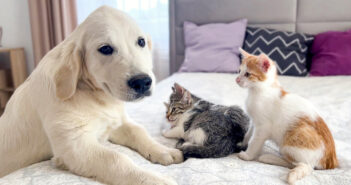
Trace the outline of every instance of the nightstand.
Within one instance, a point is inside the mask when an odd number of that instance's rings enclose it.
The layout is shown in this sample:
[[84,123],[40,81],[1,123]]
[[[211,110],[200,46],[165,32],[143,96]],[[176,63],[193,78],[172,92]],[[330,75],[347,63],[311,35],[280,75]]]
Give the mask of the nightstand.
[[1,54],[0,63],[0,107],[2,110],[5,106],[9,98],[17,87],[23,83],[26,79],[28,75],[27,73],[27,69],[25,57],[24,48],[1,48],[0,46],[0,56]]

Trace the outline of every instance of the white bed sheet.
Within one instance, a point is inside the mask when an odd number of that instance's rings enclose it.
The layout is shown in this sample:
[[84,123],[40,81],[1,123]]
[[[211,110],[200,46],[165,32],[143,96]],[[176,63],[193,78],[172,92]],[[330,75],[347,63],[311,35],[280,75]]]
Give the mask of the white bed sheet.
[[[329,184],[342,185],[351,184],[351,77],[340,76],[336,77],[282,77],[278,79],[288,92],[293,92],[302,95],[314,103],[319,109],[320,113],[327,123],[335,139],[337,154],[342,168],[333,170],[315,171],[309,176],[298,182],[297,184]],[[238,184],[271,185],[286,184],[283,178],[288,173],[288,169],[281,167],[259,163],[254,161],[248,162],[240,160],[234,155],[217,159],[189,159],[183,163],[167,166],[163,166],[151,163],[135,152],[127,148],[106,143],[109,146],[130,156],[139,166],[171,176],[181,185],[227,185]],[[168,100],[173,83],[177,82],[185,87],[195,94],[203,98],[216,103],[226,105],[236,105],[243,106],[248,91],[236,86],[235,79],[236,75],[231,74],[197,73],[182,73],[174,75],[159,83],[156,87],[153,96],[136,103],[127,103],[127,111],[134,120],[145,126],[151,135],[161,142],[167,145],[171,145],[175,142],[160,136],[160,131],[168,126],[165,120],[165,108],[162,102]],[[0,184],[17,184],[42,185],[51,184],[55,185],[68,184],[72,185],[89,184],[101,184],[95,180],[74,175],[68,172],[55,169],[48,160],[19,170],[0,179]],[[265,145],[264,151],[277,152],[277,147],[268,141]]]

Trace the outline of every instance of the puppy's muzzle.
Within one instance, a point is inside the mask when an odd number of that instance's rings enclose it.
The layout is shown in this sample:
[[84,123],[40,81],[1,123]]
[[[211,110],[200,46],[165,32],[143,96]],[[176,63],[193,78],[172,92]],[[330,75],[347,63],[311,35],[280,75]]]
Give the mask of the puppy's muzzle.
[[149,91],[152,84],[152,80],[148,75],[142,74],[141,75],[137,75],[132,77],[132,78],[128,80],[128,86],[132,89],[137,93],[141,95],[145,95],[147,96],[151,94],[151,92]]

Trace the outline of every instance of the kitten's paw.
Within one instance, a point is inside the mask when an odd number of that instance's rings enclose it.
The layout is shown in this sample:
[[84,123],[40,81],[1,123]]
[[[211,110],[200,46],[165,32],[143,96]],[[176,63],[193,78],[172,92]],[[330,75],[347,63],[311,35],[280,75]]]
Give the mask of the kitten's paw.
[[287,181],[289,185],[294,185],[295,183],[298,179],[298,174],[293,172],[291,172],[288,174]]
[[241,151],[238,155],[238,157],[242,159],[243,160],[250,161],[254,159],[254,157],[251,157],[251,156],[246,153],[248,152]]
[[296,167],[291,170],[290,171],[288,175],[288,176],[287,180],[289,185],[294,185],[296,182],[297,181],[303,178],[311,173],[312,173],[313,169],[311,166],[304,163],[297,163]]
[[169,130],[167,129],[163,129],[161,133],[162,135],[163,136],[168,138],[169,137],[167,133],[168,133]]

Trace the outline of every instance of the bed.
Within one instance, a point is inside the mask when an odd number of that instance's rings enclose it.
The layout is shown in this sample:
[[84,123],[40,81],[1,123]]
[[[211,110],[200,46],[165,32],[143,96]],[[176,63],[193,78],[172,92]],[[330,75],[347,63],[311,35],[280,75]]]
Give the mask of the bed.
[[[287,1],[275,0],[264,1],[258,0],[200,0],[170,0],[170,38],[171,44],[170,51],[171,57],[170,70],[173,74],[168,78],[158,83],[152,96],[139,102],[127,104],[127,112],[137,122],[145,126],[149,133],[160,142],[173,147],[176,141],[167,139],[161,136],[161,130],[169,127],[165,118],[165,108],[162,102],[167,100],[174,82],[181,84],[195,94],[208,100],[219,104],[244,106],[247,91],[239,87],[235,82],[236,74],[212,73],[176,73],[184,58],[184,48],[182,30],[182,21],[189,20],[199,24],[214,22],[228,22],[243,17],[248,18],[249,24],[290,31],[305,32],[313,34],[328,30],[342,30],[351,28],[351,13],[348,9],[351,5],[351,1],[345,0],[334,1],[331,5],[328,0],[291,0]],[[351,184],[351,76],[311,77],[297,77],[279,76],[280,83],[289,92],[293,92],[305,97],[318,107],[320,113],[327,123],[335,139],[337,153],[341,167],[333,170],[315,171],[309,176],[301,180],[296,184],[329,184],[342,185]],[[181,185],[226,185],[243,184],[271,185],[286,184],[285,179],[288,169],[282,167],[264,164],[253,161],[244,161],[233,155],[227,157],[215,159],[189,159],[183,163],[164,166],[151,163],[132,150],[122,146],[104,143],[110,147],[126,154],[141,167],[173,177]],[[31,184],[35,185],[54,184],[69,184],[73,185],[88,184],[101,184],[93,179],[82,177],[54,168],[48,160],[16,171],[0,179],[0,184]],[[265,142],[264,152],[277,153],[277,148],[272,142]]]
[[[287,91],[294,92],[306,97],[316,105],[327,122],[335,139],[337,152],[340,162],[341,168],[333,170],[323,171],[314,171],[313,174],[301,180],[298,184],[329,184],[342,185],[351,183],[351,77],[344,76],[332,77],[327,77],[301,78],[281,76],[279,79]],[[275,166],[259,163],[254,161],[250,162],[243,161],[234,155],[223,158],[215,159],[189,159],[183,163],[167,166],[163,166],[151,163],[135,152],[127,148],[106,143],[107,145],[128,155],[141,167],[162,173],[173,177],[181,185],[211,185],[248,184],[271,185],[286,184],[282,178],[288,172],[287,168]],[[204,97],[213,102],[225,105],[231,105],[236,104],[243,107],[247,92],[235,83],[235,74],[182,73],[175,74],[158,84],[152,97],[146,99],[140,102],[127,104],[127,112],[138,122],[143,124],[147,129],[151,135],[155,137],[158,141],[173,147],[174,141],[163,138],[160,134],[161,130],[168,127],[165,117],[165,108],[162,102],[167,100],[174,82],[178,82],[200,97]],[[74,175],[68,172],[55,169],[50,163],[50,161],[45,161],[17,171],[1,179],[0,184],[31,184],[35,185],[54,184],[68,184],[72,185],[87,184],[100,184],[94,180]],[[273,144],[268,142],[265,146],[265,152],[277,152],[277,148]]]

